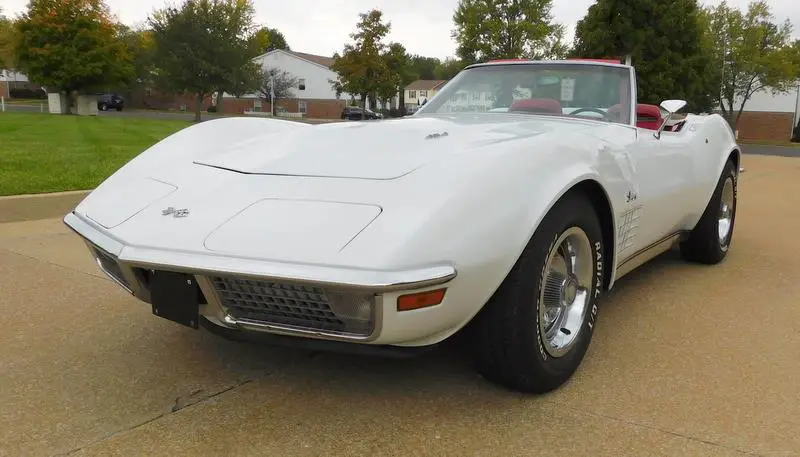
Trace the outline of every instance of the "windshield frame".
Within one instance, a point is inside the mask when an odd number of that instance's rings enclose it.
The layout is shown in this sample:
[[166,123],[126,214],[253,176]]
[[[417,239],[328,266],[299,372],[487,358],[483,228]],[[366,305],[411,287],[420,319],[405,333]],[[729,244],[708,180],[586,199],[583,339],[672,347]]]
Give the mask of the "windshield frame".
[[[460,80],[465,74],[473,69],[491,67],[528,66],[556,66],[571,65],[578,66],[611,67],[627,71],[630,85],[630,97],[628,122],[611,122],[616,125],[636,127],[636,109],[638,101],[636,73],[635,68],[629,65],[590,60],[545,60],[535,61],[524,60],[520,61],[503,61],[474,64],[465,68],[443,86],[440,90],[415,112],[413,116],[446,114],[436,111],[446,102],[454,88],[458,86]],[[593,119],[585,117],[577,117],[571,119],[584,121],[609,122],[599,119]],[[510,114],[503,112],[491,112],[491,114]],[[476,114],[469,112],[464,112],[463,114]],[[525,114],[535,116],[538,114]]]

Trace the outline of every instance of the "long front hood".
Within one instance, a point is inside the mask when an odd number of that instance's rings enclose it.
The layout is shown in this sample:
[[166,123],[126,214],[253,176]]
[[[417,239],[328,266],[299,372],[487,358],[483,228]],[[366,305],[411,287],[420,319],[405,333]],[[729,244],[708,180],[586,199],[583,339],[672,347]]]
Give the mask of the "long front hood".
[[[481,146],[560,131],[564,121],[551,121],[540,118],[534,122],[530,116],[513,118],[489,115],[462,116],[456,120],[446,117],[430,117],[408,118],[375,122],[340,123],[287,132],[272,137],[267,141],[241,144],[213,157],[199,160],[194,163],[250,174],[301,176],[386,180],[401,177],[435,160],[440,160]],[[568,128],[581,128],[581,123],[566,121]]]
[[[459,238],[451,233],[462,215],[488,197],[487,182],[506,187],[529,181],[538,169],[555,169],[554,161],[569,162],[590,148],[577,148],[575,144],[594,140],[577,132],[597,128],[597,123],[551,120],[525,116],[461,115],[457,118],[437,117],[305,127],[264,136],[250,135],[234,138],[219,131],[201,134],[215,125],[197,125],[196,130],[148,151],[107,180],[76,208],[78,212],[135,249],[325,265],[342,265],[361,268],[397,268],[428,261],[448,259],[448,245]],[[416,248],[435,236],[439,252]],[[250,123],[255,132],[268,124]],[[220,126],[235,127],[239,122],[230,120]],[[221,152],[213,154],[209,150],[211,141]],[[202,157],[191,156],[194,147]],[[495,181],[501,175],[506,182]]]

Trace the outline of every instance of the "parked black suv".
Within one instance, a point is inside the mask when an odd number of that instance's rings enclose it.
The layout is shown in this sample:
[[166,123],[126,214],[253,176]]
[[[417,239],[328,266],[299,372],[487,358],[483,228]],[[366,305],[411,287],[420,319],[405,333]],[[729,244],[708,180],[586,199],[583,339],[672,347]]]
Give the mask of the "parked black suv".
[[97,99],[97,109],[100,111],[106,111],[110,109],[116,109],[116,111],[122,111],[124,104],[124,99],[120,95],[112,93],[107,93],[103,94],[98,94]]
[[[383,116],[368,109],[362,110],[361,107],[351,106],[346,106],[341,115],[341,119],[346,120],[361,120],[363,119],[368,120],[381,119]],[[363,118],[362,116],[362,112],[363,110]]]

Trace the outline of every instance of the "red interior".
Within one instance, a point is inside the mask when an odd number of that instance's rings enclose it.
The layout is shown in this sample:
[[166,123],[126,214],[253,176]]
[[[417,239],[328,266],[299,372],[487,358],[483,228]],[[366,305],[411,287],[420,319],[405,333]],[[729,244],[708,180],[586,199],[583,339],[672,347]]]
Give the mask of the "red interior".
[[661,109],[656,105],[638,104],[636,109],[637,121],[636,125],[640,128],[652,130],[658,130],[663,121],[661,114]]
[[[543,99],[525,99],[514,102],[509,109],[509,111],[518,111],[543,114],[563,115],[562,106],[558,100],[541,98]],[[636,108],[636,126],[640,128],[651,130],[658,130],[664,120],[662,116],[661,110],[657,105],[638,104]],[[618,116],[620,113],[621,105],[617,104],[608,109],[609,114]]]
[[509,109],[509,111],[519,111],[544,114],[563,115],[562,106],[558,100],[552,99],[522,99],[524,100],[519,100],[513,103]]

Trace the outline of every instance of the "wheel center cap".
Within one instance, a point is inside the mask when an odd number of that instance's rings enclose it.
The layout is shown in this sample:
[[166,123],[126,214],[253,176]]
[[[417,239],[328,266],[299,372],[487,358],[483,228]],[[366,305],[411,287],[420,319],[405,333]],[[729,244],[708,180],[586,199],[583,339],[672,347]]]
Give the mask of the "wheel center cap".
[[563,291],[563,296],[565,304],[570,305],[575,301],[577,294],[578,286],[577,282],[573,277],[569,277],[566,281]]

